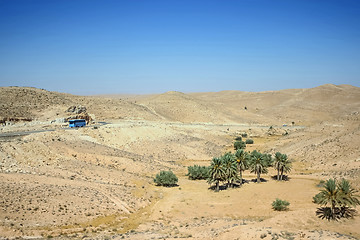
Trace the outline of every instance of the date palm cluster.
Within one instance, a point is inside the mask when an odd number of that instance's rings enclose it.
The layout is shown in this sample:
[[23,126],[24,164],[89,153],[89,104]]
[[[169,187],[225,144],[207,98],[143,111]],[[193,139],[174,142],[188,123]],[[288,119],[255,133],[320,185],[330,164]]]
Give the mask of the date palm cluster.
[[233,187],[235,183],[242,184],[243,182],[243,172],[249,169],[251,173],[255,173],[257,177],[256,182],[259,183],[261,182],[261,174],[265,174],[268,173],[268,168],[273,166],[278,172],[277,180],[283,180],[283,174],[291,171],[291,161],[288,159],[286,154],[276,153],[274,159],[271,154],[267,154],[261,153],[255,150],[251,153],[247,152],[243,149],[238,149],[234,154],[229,152],[220,157],[216,157],[212,159],[211,165],[209,168],[209,174],[208,183],[215,183],[215,191],[219,192],[220,182],[225,182],[226,188]]
[[346,179],[342,179],[337,182],[336,179],[330,179],[325,182],[322,190],[317,194],[313,198],[313,202],[318,204],[323,207],[318,208],[316,212],[317,216],[323,219],[332,220],[337,220],[341,218],[350,218],[354,216],[357,210],[351,208],[360,205],[359,195],[356,194],[359,192],[352,188],[350,183]]

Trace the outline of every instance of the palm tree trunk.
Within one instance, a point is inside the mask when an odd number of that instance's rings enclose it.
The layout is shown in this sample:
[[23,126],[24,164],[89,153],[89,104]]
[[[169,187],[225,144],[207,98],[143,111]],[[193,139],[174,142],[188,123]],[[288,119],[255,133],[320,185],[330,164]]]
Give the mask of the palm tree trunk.
[[257,183],[260,183],[260,172],[258,172],[257,175]]
[[277,167],[277,179],[279,182],[280,178],[279,179],[280,175],[279,177],[280,170],[279,167],[278,169]]
[[335,219],[335,203],[336,202],[332,201],[331,209],[332,219]]
[[242,171],[240,169],[240,185],[242,185]]
[[217,180],[216,183],[216,190],[214,191],[219,192],[219,180]]
[[283,178],[283,167],[281,170],[281,174],[280,179],[282,182]]

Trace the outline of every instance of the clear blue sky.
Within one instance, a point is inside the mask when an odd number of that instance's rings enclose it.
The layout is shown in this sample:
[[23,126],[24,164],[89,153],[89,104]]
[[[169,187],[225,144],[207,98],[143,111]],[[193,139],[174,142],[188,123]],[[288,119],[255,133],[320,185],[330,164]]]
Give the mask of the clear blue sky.
[[159,93],[172,90],[187,92],[232,90],[253,91],[276,90],[290,88],[308,88],[328,83],[339,84],[349,84],[360,87],[360,0],[221,0],[217,1],[207,0],[122,0],[0,0],[0,86],[32,86],[49,90],[79,94],[125,93]]

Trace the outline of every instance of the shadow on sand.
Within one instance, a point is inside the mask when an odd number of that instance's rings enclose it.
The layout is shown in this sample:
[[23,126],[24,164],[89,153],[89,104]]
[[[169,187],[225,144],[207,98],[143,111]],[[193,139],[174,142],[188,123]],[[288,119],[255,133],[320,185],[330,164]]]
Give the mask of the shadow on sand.
[[[289,181],[291,178],[286,175],[283,175],[282,181]],[[275,175],[270,177],[272,178],[270,179],[277,180],[277,175]]]

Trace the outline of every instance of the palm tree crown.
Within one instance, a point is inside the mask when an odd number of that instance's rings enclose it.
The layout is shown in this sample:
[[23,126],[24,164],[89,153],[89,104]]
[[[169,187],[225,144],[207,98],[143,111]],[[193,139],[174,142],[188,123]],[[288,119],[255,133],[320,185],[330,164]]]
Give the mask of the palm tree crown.
[[360,205],[359,195],[357,195],[357,191],[351,187],[351,186],[348,180],[342,179],[337,185],[337,186],[339,193],[339,202],[341,202],[341,205],[344,206],[351,206],[355,207],[358,205]]

